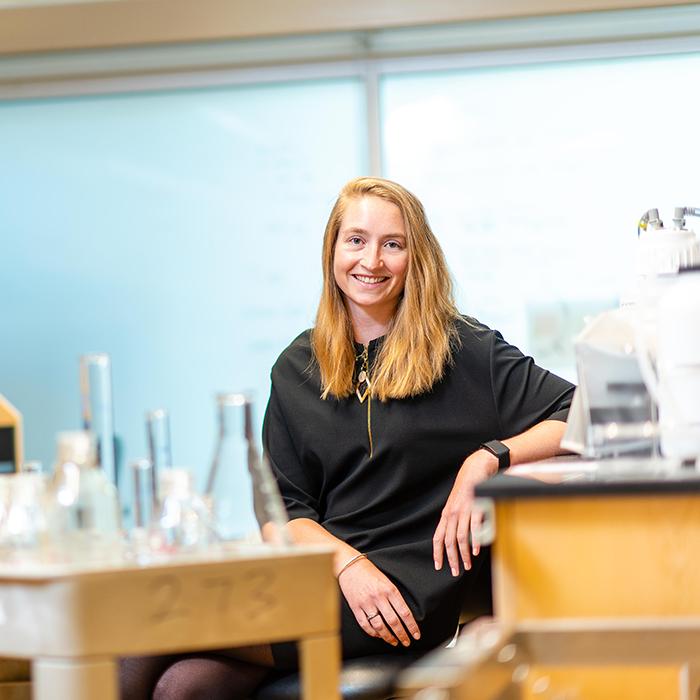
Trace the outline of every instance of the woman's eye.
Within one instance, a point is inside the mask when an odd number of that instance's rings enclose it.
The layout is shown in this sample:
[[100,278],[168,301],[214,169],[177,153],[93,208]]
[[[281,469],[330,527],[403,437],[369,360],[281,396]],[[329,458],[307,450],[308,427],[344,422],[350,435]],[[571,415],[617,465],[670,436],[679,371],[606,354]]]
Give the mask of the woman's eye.
[[362,240],[358,237],[351,237],[349,240],[349,242],[355,245],[357,245],[361,244]]
[[402,248],[402,245],[398,242],[394,241],[390,241],[386,244],[389,248],[393,249],[398,250]]

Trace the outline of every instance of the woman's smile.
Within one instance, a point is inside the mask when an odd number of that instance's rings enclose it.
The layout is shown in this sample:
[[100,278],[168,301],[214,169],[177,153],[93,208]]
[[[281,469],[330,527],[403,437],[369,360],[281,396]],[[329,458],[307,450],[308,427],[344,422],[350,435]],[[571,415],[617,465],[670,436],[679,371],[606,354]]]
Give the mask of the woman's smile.
[[374,285],[378,284],[387,280],[389,277],[371,277],[362,275],[353,275],[356,279],[363,283]]

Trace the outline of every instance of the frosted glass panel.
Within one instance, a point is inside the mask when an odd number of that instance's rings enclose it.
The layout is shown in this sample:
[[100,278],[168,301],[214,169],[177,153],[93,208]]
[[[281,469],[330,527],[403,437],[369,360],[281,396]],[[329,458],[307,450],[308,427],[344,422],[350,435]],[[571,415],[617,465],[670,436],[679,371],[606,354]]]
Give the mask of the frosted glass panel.
[[506,337],[549,367],[575,379],[571,338],[581,329],[584,316],[617,305],[621,293],[633,283],[633,256],[638,218],[650,207],[659,207],[670,225],[674,206],[698,206],[700,199],[698,116],[689,96],[700,74],[700,55],[568,63],[386,77],[382,83],[384,158],[387,176],[411,188],[423,201],[460,287],[460,308],[503,332]]
[[170,409],[174,462],[202,471],[211,459],[214,442],[214,392],[250,388],[258,394],[257,421],[259,427],[269,389],[269,370],[279,352],[312,322],[320,286],[320,252],[323,229],[334,198],[343,183],[366,172],[363,86],[355,79],[277,85],[0,104],[0,226],[2,234],[0,389],[25,416],[26,457],[52,461],[56,430],[79,427],[78,355],[92,350],[111,353],[114,375],[116,432],[121,441],[122,475],[127,461],[146,454],[145,411],[156,408]]

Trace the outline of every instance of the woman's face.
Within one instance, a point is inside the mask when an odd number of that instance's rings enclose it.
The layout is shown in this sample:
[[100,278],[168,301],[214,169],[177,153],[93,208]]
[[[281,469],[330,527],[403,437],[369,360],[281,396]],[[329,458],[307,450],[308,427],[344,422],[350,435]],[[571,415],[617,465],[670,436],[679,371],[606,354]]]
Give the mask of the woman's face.
[[345,297],[348,310],[354,322],[364,317],[380,323],[388,323],[394,314],[404,287],[408,261],[407,239],[402,214],[396,204],[375,196],[367,196],[350,203],[340,223],[334,254],[334,277]]

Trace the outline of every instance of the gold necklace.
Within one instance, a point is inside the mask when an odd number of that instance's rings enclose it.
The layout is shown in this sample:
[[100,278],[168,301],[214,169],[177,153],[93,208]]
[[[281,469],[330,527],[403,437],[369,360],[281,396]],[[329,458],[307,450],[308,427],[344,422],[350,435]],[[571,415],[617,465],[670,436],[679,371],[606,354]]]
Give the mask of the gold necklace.
[[358,377],[358,381],[356,387],[356,395],[362,404],[368,398],[367,407],[367,423],[370,453],[370,459],[373,455],[373,444],[371,428],[371,385],[369,373],[368,345],[364,345],[363,352],[355,358],[362,361],[362,365]]
[[356,387],[356,395],[362,404],[368,397],[370,392],[371,386],[369,375],[368,352],[368,346],[364,345],[363,352],[355,359],[362,360],[362,365],[358,377],[358,381]]

